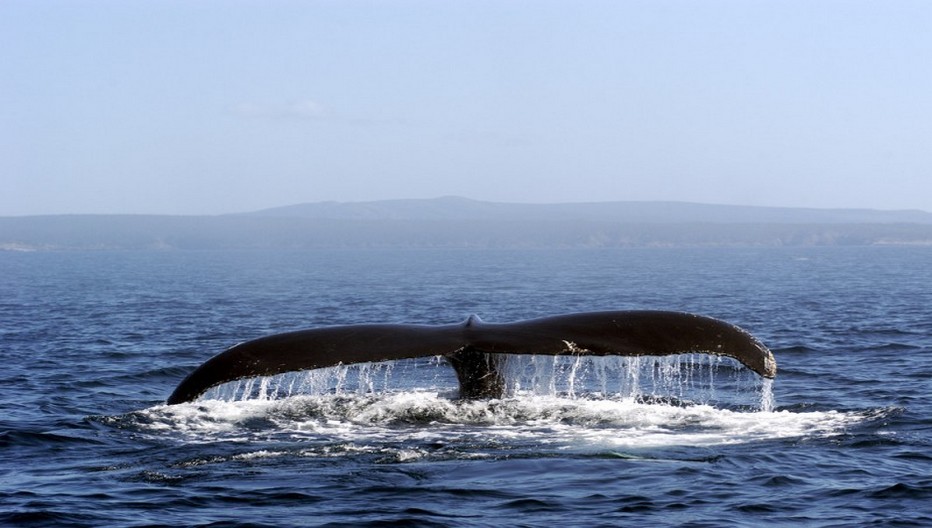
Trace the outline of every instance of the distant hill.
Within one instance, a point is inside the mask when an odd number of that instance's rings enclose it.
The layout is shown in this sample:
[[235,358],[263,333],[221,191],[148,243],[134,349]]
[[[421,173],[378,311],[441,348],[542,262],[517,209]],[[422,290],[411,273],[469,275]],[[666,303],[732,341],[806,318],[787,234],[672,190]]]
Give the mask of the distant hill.
[[247,213],[213,216],[125,215],[72,215],[0,217],[0,250],[175,249],[435,248],[701,247],[864,245],[932,245],[932,214],[921,211],[887,211],[852,209],[810,209],[730,206],[669,202],[614,202],[546,204],[514,204],[485,202],[453,197],[433,199],[338,203],[330,202],[302,204]]
[[857,223],[909,223],[932,224],[932,213],[916,210],[888,211],[864,209],[822,209],[715,205],[679,202],[613,202],[530,204],[486,202],[457,197],[443,197],[435,199],[417,199],[364,202],[320,202],[285,206],[248,213],[252,216],[371,220],[387,219],[402,220],[550,220],[595,221],[637,223]]

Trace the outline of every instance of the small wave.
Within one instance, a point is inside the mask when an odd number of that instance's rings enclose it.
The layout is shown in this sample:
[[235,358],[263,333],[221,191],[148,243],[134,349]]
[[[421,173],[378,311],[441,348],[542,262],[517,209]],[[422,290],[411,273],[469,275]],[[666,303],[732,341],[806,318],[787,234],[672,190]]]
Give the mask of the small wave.
[[91,444],[98,445],[103,443],[98,440],[89,438],[73,436],[54,432],[25,430],[10,430],[0,432],[0,448],[32,447],[33,448],[55,446],[59,446],[71,444]]
[[128,382],[141,381],[155,379],[166,379],[175,380],[184,378],[191,370],[190,368],[181,366],[167,366],[136,372],[125,373],[110,377],[109,380],[115,382]]
[[922,499],[928,497],[932,489],[932,485],[927,481],[921,484],[909,484],[900,482],[880,489],[877,489],[870,493],[871,497],[877,499],[886,499],[890,498],[903,499]]
[[805,354],[818,352],[820,350],[807,344],[806,345],[800,344],[786,346],[772,349],[772,352],[779,358],[780,356],[792,354]]
[[43,526],[88,526],[99,520],[88,514],[72,513],[66,513],[50,509],[39,511],[14,511],[3,513],[0,517],[0,524],[11,526],[24,526],[28,525]]

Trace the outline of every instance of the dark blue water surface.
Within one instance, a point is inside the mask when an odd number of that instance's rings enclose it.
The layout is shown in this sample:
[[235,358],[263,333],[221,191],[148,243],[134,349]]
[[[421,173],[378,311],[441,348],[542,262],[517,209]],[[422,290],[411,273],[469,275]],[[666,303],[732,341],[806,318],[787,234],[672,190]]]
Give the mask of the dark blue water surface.
[[[268,252],[0,252],[0,524],[26,526],[252,525],[257,526],[657,526],[932,526],[932,248],[892,248],[555,250],[551,251],[399,250]],[[456,383],[447,366],[435,359],[337,369],[219,388],[193,404],[164,406],[164,399],[191,369],[234,343],[274,332],[326,325],[366,322],[453,323],[475,313],[494,323],[583,310],[678,309],[722,318],[750,330],[774,351],[780,371],[771,387],[726,361],[689,357],[660,361],[610,358],[571,362],[534,357],[514,367],[513,390],[502,400],[465,402],[454,399]]]

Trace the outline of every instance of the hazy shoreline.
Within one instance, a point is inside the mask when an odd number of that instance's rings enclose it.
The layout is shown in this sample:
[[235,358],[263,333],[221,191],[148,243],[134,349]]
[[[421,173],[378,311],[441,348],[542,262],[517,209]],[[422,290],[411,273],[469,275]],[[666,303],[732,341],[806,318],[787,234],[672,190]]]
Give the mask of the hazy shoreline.
[[139,249],[143,250],[198,249],[424,248],[742,247],[821,246],[932,246],[932,214],[919,211],[889,211],[744,207],[665,202],[612,202],[581,204],[511,204],[482,202],[458,198],[348,203],[320,202],[247,213],[213,216],[134,215],[64,215],[0,217],[0,251]]

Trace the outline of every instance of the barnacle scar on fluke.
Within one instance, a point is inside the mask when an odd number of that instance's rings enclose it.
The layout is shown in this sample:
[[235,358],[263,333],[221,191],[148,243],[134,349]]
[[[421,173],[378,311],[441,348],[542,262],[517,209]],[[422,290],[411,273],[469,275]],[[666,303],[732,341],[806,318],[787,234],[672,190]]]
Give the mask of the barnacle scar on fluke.
[[776,363],[771,351],[749,333],[727,322],[694,314],[664,311],[608,311],[561,315],[502,324],[485,323],[474,314],[461,324],[441,325],[367,324],[325,327],[272,335],[235,345],[205,362],[183,380],[166,401],[169,405],[193,401],[211,387],[238,379],[357,363],[435,356],[444,356],[454,368],[460,385],[460,397],[469,399],[502,397],[505,383],[492,354],[663,356],[687,353],[705,353],[733,358],[763,377],[772,378],[776,375]]

